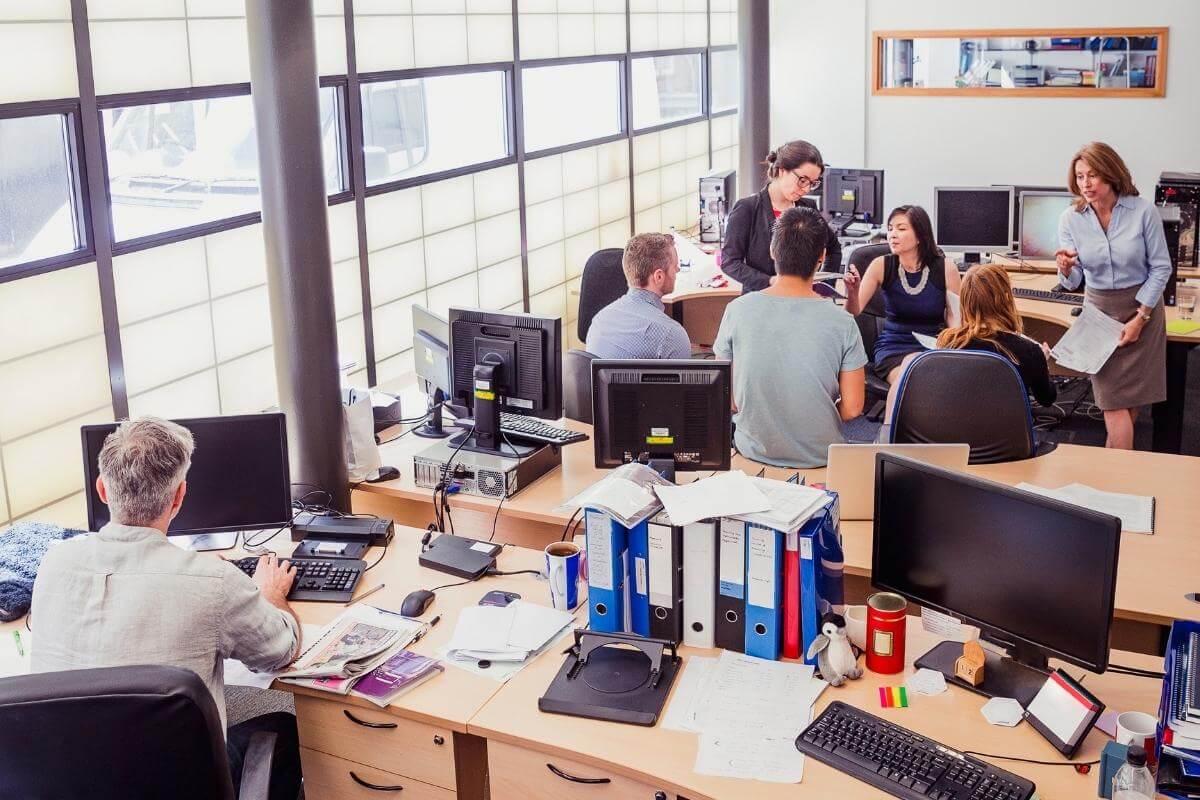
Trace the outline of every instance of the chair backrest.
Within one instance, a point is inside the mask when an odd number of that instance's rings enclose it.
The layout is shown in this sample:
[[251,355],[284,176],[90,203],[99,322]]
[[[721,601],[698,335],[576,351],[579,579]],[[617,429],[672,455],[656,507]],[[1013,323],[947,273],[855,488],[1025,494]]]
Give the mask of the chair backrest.
[[581,349],[571,349],[565,355],[563,369],[563,392],[565,417],[589,424],[593,422],[592,411],[591,361],[597,357],[593,354]]
[[917,355],[901,376],[891,422],[890,441],[896,443],[968,443],[971,464],[1007,462],[1033,457],[1036,446],[1026,387],[1015,367],[1008,359],[990,352],[963,350],[931,350]]
[[131,666],[30,674],[0,680],[0,798],[84,798],[100,800],[123,798],[172,798],[176,800],[233,800],[234,793],[220,720],[213,698],[199,677],[189,670],[162,666]]
[[[881,291],[876,291],[866,306],[856,318],[856,320],[868,359],[873,362],[875,343],[882,330],[885,314]],[[891,251],[887,244],[872,244],[858,247],[852,252],[848,263],[856,268],[860,275],[864,274],[867,268],[875,258],[886,255]]]
[[584,267],[581,279],[577,324],[578,340],[585,344],[592,320],[597,312],[626,293],[628,287],[622,266],[623,249],[619,248],[606,248],[597,251],[590,256]]

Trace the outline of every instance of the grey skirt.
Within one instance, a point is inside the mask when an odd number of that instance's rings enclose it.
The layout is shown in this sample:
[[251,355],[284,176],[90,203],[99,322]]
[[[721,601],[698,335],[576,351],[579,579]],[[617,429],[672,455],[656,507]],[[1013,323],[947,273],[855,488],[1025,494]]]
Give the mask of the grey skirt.
[[[1118,348],[1098,373],[1091,377],[1095,403],[1102,411],[1135,408],[1166,400],[1166,315],[1161,298],[1154,308],[1149,322],[1144,327],[1137,342]],[[1085,290],[1086,299],[1110,317],[1123,323],[1132,318],[1140,305],[1135,297],[1140,285],[1124,289],[1102,290],[1089,287]]]

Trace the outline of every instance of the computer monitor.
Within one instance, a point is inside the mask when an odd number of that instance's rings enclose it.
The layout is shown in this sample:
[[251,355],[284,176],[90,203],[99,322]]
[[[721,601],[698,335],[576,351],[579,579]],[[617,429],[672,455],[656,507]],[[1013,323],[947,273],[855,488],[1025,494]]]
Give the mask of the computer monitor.
[[444,438],[450,435],[442,427],[442,408],[452,394],[449,339],[450,333],[448,321],[422,306],[414,304],[412,308],[413,328],[413,358],[418,387],[428,398],[428,418],[423,424],[412,431],[415,435],[427,438]]
[[1100,673],[1107,668],[1121,528],[1116,517],[887,453],[876,457],[876,487],[871,584],[980,627],[984,638],[1008,646],[1010,659],[988,658],[982,686],[974,687],[953,677],[955,660],[962,654],[961,642],[943,642],[917,660],[915,665],[942,671],[950,681],[987,695],[1013,697],[1026,706],[1045,681],[1048,655]]
[[[168,536],[190,535],[284,527],[292,522],[292,511],[285,416],[282,412],[174,420],[193,434],[195,447],[187,477],[187,491],[181,510],[169,526]],[[110,521],[109,508],[97,496],[98,458],[104,442],[119,424],[113,423],[82,426],[81,430],[88,527],[94,532]],[[216,541],[196,539],[193,549],[205,549]]]
[[[1053,186],[1049,185],[1012,185],[1014,202],[1013,207],[1012,230],[1012,238],[1013,242],[1019,242],[1020,210],[1019,200],[1021,192],[1064,192],[1062,185]],[[1008,186],[1008,184],[993,184],[993,186],[999,187]]]
[[937,244],[945,250],[964,252],[964,262],[978,263],[981,253],[1008,252],[1011,247],[1013,188],[1009,186],[994,187],[935,187],[934,223]]
[[884,204],[884,170],[826,168],[822,180],[823,202],[821,207],[836,220],[845,220],[838,225],[842,228],[854,220],[877,224],[883,220],[885,213]]
[[1017,199],[1020,208],[1019,219],[1018,255],[1022,259],[1055,259],[1055,253],[1059,247],[1059,223],[1062,213],[1077,199],[1070,192],[1058,191],[1022,191]]
[[673,480],[674,471],[729,470],[731,461],[731,362],[718,360],[638,360],[596,359],[591,362],[593,407],[595,467],[611,468],[633,461],[644,462]]
[[449,309],[452,399],[464,403],[473,414],[473,427],[465,436],[450,443],[468,450],[508,456],[521,456],[532,453],[536,448],[500,440],[499,415],[501,411],[556,420],[562,417],[562,344],[561,319],[523,314],[453,308]]

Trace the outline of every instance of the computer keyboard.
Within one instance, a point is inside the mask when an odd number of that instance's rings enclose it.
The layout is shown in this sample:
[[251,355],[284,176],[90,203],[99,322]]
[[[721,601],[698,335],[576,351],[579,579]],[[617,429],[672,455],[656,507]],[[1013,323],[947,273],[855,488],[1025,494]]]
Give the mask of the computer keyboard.
[[[296,577],[287,599],[295,601],[348,602],[352,597],[357,584],[367,566],[366,561],[350,559],[294,559],[289,562],[296,567]],[[253,576],[259,561],[258,557],[247,557],[230,561],[248,575]]]
[[1073,294],[1065,292],[1014,287],[1013,291],[1014,297],[1046,301],[1081,306],[1084,301],[1083,294]]
[[966,756],[935,741],[839,701],[833,701],[796,740],[796,746],[801,752],[871,785],[892,796],[912,800],[1026,800],[1034,795],[1035,786],[1032,782],[970,756]]
[[549,425],[537,418],[505,412],[501,412],[501,432],[506,435],[547,444],[564,445],[585,441],[589,438],[586,434]]

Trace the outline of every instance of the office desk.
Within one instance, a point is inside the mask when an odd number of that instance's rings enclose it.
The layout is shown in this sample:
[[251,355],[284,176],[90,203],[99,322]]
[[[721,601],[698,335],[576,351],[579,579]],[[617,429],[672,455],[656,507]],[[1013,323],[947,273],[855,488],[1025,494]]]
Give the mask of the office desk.
[[[1010,256],[998,254],[992,254],[992,262],[1009,270],[1018,270],[1052,274],[1057,273],[1057,267],[1055,259],[1022,259]],[[1183,267],[1178,269],[1178,278],[1200,278],[1200,269],[1193,267]]]
[[[467,725],[471,733],[487,739],[490,781],[494,800],[517,798],[651,798],[676,796],[693,800],[792,800],[796,798],[852,800],[883,797],[883,793],[810,758],[805,760],[803,781],[797,786],[699,775],[693,769],[699,736],[660,727],[647,728],[539,713],[536,703],[561,664],[559,657],[543,657],[509,681]],[[1026,723],[1010,729],[989,725],[979,711],[986,698],[952,687],[937,697],[911,696],[909,709],[880,709],[877,687],[900,685],[912,670],[911,662],[937,642],[910,616],[905,674],[885,676],[866,672],[863,678],[840,688],[827,688],[816,705],[817,714],[832,700],[841,700],[954,747],[1056,762],[1062,757]],[[1068,768],[997,761],[993,762],[1034,781],[1043,800],[1073,800],[1095,796],[1097,770],[1083,776]],[[1155,711],[1158,702],[1159,682],[1110,673],[1099,676],[1088,674],[1085,684],[1113,709]],[[1096,760],[1108,737],[1093,729],[1076,758],[1083,761]],[[1161,669],[1161,659],[1114,651],[1112,660],[1126,665]],[[548,764],[577,777],[612,779],[610,785],[578,787],[551,774]],[[682,655],[715,655],[720,652],[683,647]],[[1085,670],[1067,667],[1076,677]]]
[[685,271],[681,270],[676,279],[675,291],[663,297],[663,301],[672,317],[683,325],[693,343],[709,346],[713,343],[726,305],[741,294],[741,285],[727,276],[728,285],[719,288],[703,286],[706,281],[724,274],[716,264],[715,255],[703,251],[689,238],[675,233],[676,248],[681,260],[690,262],[690,267]]

